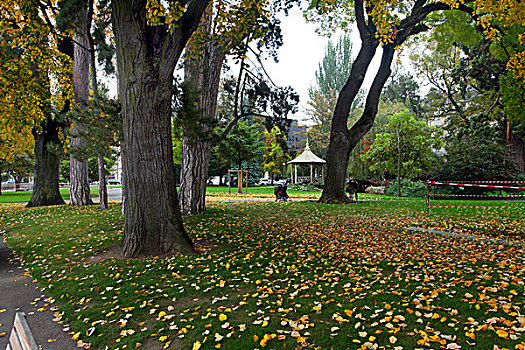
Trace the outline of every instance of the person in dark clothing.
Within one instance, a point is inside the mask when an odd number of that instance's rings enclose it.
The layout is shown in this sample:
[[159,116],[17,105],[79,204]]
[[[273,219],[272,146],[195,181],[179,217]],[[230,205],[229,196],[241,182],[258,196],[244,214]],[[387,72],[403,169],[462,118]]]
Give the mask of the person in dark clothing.
[[289,197],[287,193],[287,186],[285,185],[280,184],[280,185],[274,188],[274,193],[276,197],[276,200],[280,200],[287,201],[287,200]]
[[348,193],[350,199],[354,198],[355,196],[355,201],[358,201],[358,194],[359,184],[358,182],[354,180],[350,180],[347,185],[346,190]]

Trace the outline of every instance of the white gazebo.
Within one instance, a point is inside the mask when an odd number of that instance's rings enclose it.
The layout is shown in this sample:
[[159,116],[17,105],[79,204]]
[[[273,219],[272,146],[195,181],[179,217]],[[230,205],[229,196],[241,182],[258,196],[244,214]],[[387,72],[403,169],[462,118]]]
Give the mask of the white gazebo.
[[[313,153],[310,149],[309,144],[307,139],[306,146],[303,152],[297,157],[287,164],[293,164],[295,172],[294,171],[293,182],[295,184],[297,184],[299,180],[298,175],[297,167],[301,164],[305,164],[310,165],[310,177],[309,182],[310,184],[314,183],[314,174],[313,169],[314,165],[322,165],[326,163],[326,161],[320,158]],[[322,169],[321,182],[324,182],[324,169]]]

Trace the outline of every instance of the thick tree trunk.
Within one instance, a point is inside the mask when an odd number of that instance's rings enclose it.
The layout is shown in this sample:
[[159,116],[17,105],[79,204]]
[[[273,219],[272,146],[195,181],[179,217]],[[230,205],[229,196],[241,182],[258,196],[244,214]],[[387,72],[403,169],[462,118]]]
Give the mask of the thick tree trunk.
[[340,92],[333,115],[331,130],[329,147],[327,155],[327,171],[322,195],[319,201],[326,203],[341,203],[350,201],[345,192],[345,186],[348,163],[351,151],[356,146],[351,143],[351,136],[347,126],[350,109],[357,94],[362,85],[368,68],[374,56],[378,44],[378,40],[372,37],[367,33],[362,39],[362,45],[358,55],[352,67],[350,76]]
[[507,119],[507,146],[510,150],[513,159],[516,164],[520,174],[525,174],[525,144],[524,137],[523,133],[518,133],[514,132],[511,123]]
[[105,163],[103,154],[99,153],[98,156],[98,167],[99,189],[99,198],[100,200],[99,205],[100,209],[107,209],[108,207],[108,201],[106,181],[105,170]]
[[183,142],[181,172],[181,184],[179,196],[181,208],[183,215],[198,214],[205,213],[205,195],[208,175],[209,163],[211,151],[211,144],[209,141],[195,140],[184,136]]
[[126,181],[127,175],[125,169],[125,165],[126,159],[125,154],[125,147],[123,141],[121,141],[120,144],[120,148],[121,170],[121,183],[122,187],[121,191],[122,195],[121,212],[122,216],[123,215],[125,214],[126,200],[127,195],[126,197],[127,188]]
[[50,117],[41,126],[42,129],[40,133],[35,129],[33,133],[35,140],[35,169],[32,196],[26,207],[33,207],[53,205],[65,204],[59,191],[59,168],[60,158],[62,151],[62,143],[59,137],[59,131],[62,126]]
[[146,23],[146,0],[113,0],[112,5],[113,26],[116,40],[120,98],[122,105],[123,125],[126,160],[124,164],[126,193],[125,216],[125,230],[123,242],[123,254],[128,257],[193,252],[193,245],[183,226],[176,189],[171,132],[171,106],[173,90],[173,73],[175,66],[190,35],[194,31],[208,1],[191,1],[181,21],[171,35],[164,26],[149,27]]
[[[354,124],[350,131],[346,126],[349,110],[355,94],[349,94],[345,89],[352,80],[354,69],[359,71],[358,77],[362,76],[366,73],[366,69],[371,60],[371,56],[367,55],[366,65],[363,71],[363,65],[355,63],[349,80],[340,94],[333,118],[332,127],[327,164],[327,179],[319,202],[332,203],[341,203],[349,201],[345,191],[345,186],[346,174],[350,153],[352,150],[371,128],[377,114],[379,99],[381,91],[391,72],[390,67],[394,54],[394,45],[388,45],[383,48],[383,52],[380,67],[367,96],[364,110],[359,120]],[[344,99],[341,104],[345,103],[345,108],[338,108],[341,99]],[[353,97],[346,100],[344,95]]]
[[[184,215],[205,213],[205,196],[214,128],[216,124],[216,110],[220,78],[224,56],[220,48],[212,42],[187,51],[185,63],[185,81],[190,89],[199,95],[196,108],[199,114],[196,120],[186,121],[183,130],[183,140],[181,174],[180,205]],[[209,14],[202,24],[204,30],[210,30],[212,21]]]
[[[90,65],[91,55],[88,49],[90,45],[89,37],[90,33],[91,18],[88,14],[88,8],[86,5],[85,13],[78,13],[75,23],[74,38],[73,71],[73,87],[76,103],[81,104],[86,103],[89,99],[89,95]],[[93,204],[90,191],[88,171],[88,160],[85,154],[72,153],[70,157],[70,205],[75,206],[81,206]],[[71,148],[82,150],[86,147],[87,142],[81,133],[85,131],[85,127],[82,123],[78,121],[71,126]]]

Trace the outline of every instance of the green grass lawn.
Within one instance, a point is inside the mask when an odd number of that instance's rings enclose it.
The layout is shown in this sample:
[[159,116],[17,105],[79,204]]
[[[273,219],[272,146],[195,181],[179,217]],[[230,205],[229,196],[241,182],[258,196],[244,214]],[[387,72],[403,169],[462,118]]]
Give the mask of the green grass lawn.
[[94,262],[87,259],[121,240],[123,223],[119,205],[113,204],[109,210],[101,211],[95,207],[58,207],[26,209],[20,206],[0,207],[0,224],[8,243],[18,254],[45,292],[56,300],[62,320],[71,325],[72,335],[96,349],[166,348],[173,349],[293,349],[301,347],[319,349],[496,349],[522,349],[525,344],[525,247],[459,238],[407,230],[411,227],[429,228],[451,232],[525,240],[524,209],[433,209],[428,217],[424,200],[369,201],[348,205],[326,205],[310,202],[217,202],[208,204],[208,214],[185,217],[187,231],[203,249],[196,255],[137,259],[110,259]]
[[[3,191],[0,197],[0,203],[27,203],[30,199],[33,191]],[[70,188],[60,188],[59,190],[61,194],[63,199],[66,200],[70,199]],[[90,187],[92,197],[98,197],[99,193],[98,187]]]

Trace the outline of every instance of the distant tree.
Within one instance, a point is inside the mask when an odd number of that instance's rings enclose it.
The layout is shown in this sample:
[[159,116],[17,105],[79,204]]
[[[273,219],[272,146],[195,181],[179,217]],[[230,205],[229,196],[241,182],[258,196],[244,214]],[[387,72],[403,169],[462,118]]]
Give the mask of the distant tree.
[[405,104],[402,102],[393,102],[388,99],[384,100],[381,100],[378,105],[378,112],[374,124],[366,135],[356,146],[352,151],[349,159],[348,170],[349,176],[350,176],[356,179],[364,179],[374,177],[382,174],[371,172],[368,165],[362,160],[362,155],[368,151],[377,134],[383,133],[388,130],[389,117],[394,114],[401,112],[405,108]]
[[307,112],[314,124],[313,126],[308,129],[308,138],[311,150],[321,158],[325,159],[327,154],[330,135],[330,126],[332,114],[331,112],[335,106],[336,100],[336,93],[332,91],[332,94],[326,95],[317,90],[316,91],[310,90],[310,99],[308,102],[308,107]]
[[401,195],[400,183],[402,178],[412,179],[418,177],[424,172],[430,170],[437,161],[437,158],[433,150],[439,150],[443,144],[439,134],[440,130],[436,130],[426,125],[424,122],[416,120],[412,114],[407,109],[389,117],[390,121],[387,126],[388,132],[376,135],[376,138],[366,153],[362,156],[362,160],[369,165],[371,171],[378,173],[383,172],[397,176],[398,196]]
[[432,177],[445,180],[506,180],[516,178],[519,173],[513,160],[508,150],[505,146],[505,136],[506,130],[499,125],[492,122],[487,114],[481,113],[474,115],[470,118],[472,122],[470,127],[461,127],[455,136],[446,146],[446,154],[442,163]]
[[[345,180],[349,157],[352,150],[365,135],[374,123],[381,92],[391,72],[391,66],[397,49],[401,48],[408,39],[428,30],[437,23],[436,18],[428,18],[434,14],[439,14],[447,10],[464,12],[471,16],[468,24],[480,26],[486,36],[492,38],[498,37],[501,28],[505,29],[512,25],[522,28],[524,21],[520,15],[521,0],[497,1],[475,1],[459,0],[433,1],[427,0],[409,1],[357,0],[342,3],[330,0],[325,1],[310,1],[309,18],[318,21],[324,29],[347,28],[351,22],[356,22],[361,41],[360,49],[353,64],[351,72],[339,95],[338,101],[334,110],[328,156],[326,182],[319,202],[328,203],[340,203],[348,200],[345,191]],[[362,115],[356,123],[349,129],[347,123],[350,109],[364,81],[367,72],[379,46],[382,47],[381,60],[367,95]],[[524,51],[517,51],[511,58],[510,67],[515,67],[525,77]],[[504,22],[500,22],[500,18],[505,18]]]
[[435,179],[452,181],[463,180],[468,181],[481,180],[485,181],[517,179],[519,175],[515,164],[506,147],[505,146],[477,136],[468,136],[458,140],[454,141],[446,147],[446,156],[438,171],[432,174]]
[[420,105],[421,101],[419,84],[410,73],[405,73],[395,72],[390,78],[382,92],[381,99],[393,102],[401,102],[410,110],[412,114],[419,116],[421,113],[421,107]]
[[[196,106],[197,113],[194,118],[183,120],[183,138],[180,197],[180,205],[184,214],[199,214],[205,211],[205,193],[211,148],[226,135],[217,135],[215,131],[219,121],[216,114],[221,72],[226,56],[230,55],[239,61],[240,72],[236,83],[241,85],[247,72],[246,57],[248,53],[253,53],[260,60],[263,51],[274,53],[282,43],[280,21],[276,16],[282,6],[287,10],[294,2],[266,0],[235,0],[226,2],[222,1],[211,2],[187,48],[184,62],[185,82],[198,96],[192,103]],[[241,113],[230,113],[229,122],[233,125],[238,120]],[[226,128],[223,132],[228,133],[230,129]],[[279,99],[272,104],[276,106]],[[257,47],[257,51],[249,46]]]
[[[316,80],[314,85],[310,87],[307,113],[315,124],[308,131],[309,144],[313,152],[322,158],[326,159],[329,144],[332,114],[337,101],[337,93],[343,86],[352,69],[352,42],[349,35],[343,35],[335,42],[329,41],[326,47],[324,56],[315,73]],[[350,114],[354,114],[362,102],[362,94],[360,94],[353,105]]]
[[15,182],[15,187],[17,191],[23,178],[27,177],[31,175],[34,169],[34,154],[31,152],[24,153],[18,154],[11,160],[5,163],[5,167],[8,173],[14,178]]
[[234,166],[238,169],[242,169],[243,163],[252,161],[262,156],[264,152],[264,144],[258,131],[258,127],[254,124],[250,125],[243,120],[239,120],[224,139],[216,147],[216,156],[219,157],[218,161],[229,169]]
[[336,92],[340,91],[346,82],[347,78],[351,73],[353,60],[352,54],[353,50],[352,41],[350,35],[343,35],[335,42],[329,41],[325,49],[325,54],[315,73],[316,81],[316,86],[309,89],[309,97],[312,98],[314,93],[317,91],[322,95],[326,97],[333,96]]
[[284,163],[290,160],[290,156],[287,154],[285,152],[281,146],[281,139],[286,140],[286,136],[282,134],[278,127],[274,126],[270,131],[265,131],[264,135],[265,135],[266,152],[264,156],[264,160],[263,164],[265,170],[269,172],[273,181],[276,175],[284,175],[282,172],[283,167],[283,163]]

